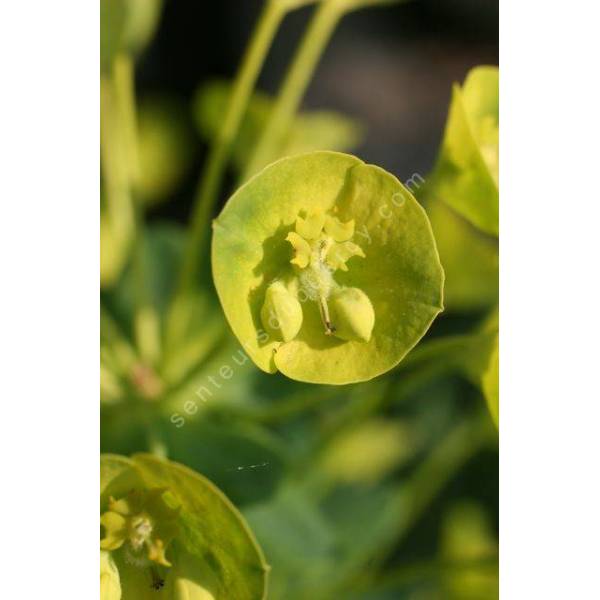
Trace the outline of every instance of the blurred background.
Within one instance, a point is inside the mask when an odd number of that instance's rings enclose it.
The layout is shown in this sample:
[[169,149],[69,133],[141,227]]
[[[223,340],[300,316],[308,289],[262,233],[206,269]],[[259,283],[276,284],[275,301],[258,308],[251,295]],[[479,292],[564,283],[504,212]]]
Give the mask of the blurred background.
[[[478,64],[498,65],[498,3],[494,0],[417,0],[407,3],[359,10],[343,17],[318,67],[303,104],[306,109],[331,109],[339,111],[366,125],[364,137],[354,152],[364,160],[380,165],[403,180],[415,172],[425,175],[432,167],[441,141],[453,82],[462,82],[469,69]],[[214,79],[232,80],[262,6],[261,0],[223,0],[217,3],[166,2],[155,38],[138,63],[137,84],[140,97],[167,94],[177,99],[186,118],[191,118],[189,109],[199,85]],[[274,95],[314,8],[307,6],[289,14],[284,21],[259,79],[258,88]],[[169,203],[155,212],[154,216],[168,216],[185,222],[206,148],[197,136],[194,141],[192,167]]]
[[[124,454],[151,450],[192,467],[215,482],[243,512],[272,565],[269,600],[493,599],[498,597],[498,437],[481,392],[480,375],[497,332],[497,242],[475,230],[450,209],[424,194],[418,198],[429,211],[446,273],[446,309],[423,340],[393,372],[366,383],[340,387],[308,385],[260,372],[250,361],[240,366],[233,359],[240,347],[225,322],[207,273],[193,302],[193,318],[179,334],[163,339],[160,354],[142,357],[136,347],[134,305],[140,286],[127,251],[112,264],[110,228],[103,242],[101,364],[101,451]],[[379,164],[403,181],[418,172],[426,179],[435,162],[443,135],[453,82],[461,82],[472,66],[498,63],[498,4],[490,0],[418,0],[409,3],[362,9],[346,16],[333,35],[311,82],[288,145],[296,150],[313,145],[350,151],[367,162]],[[137,96],[141,176],[139,186],[147,224],[140,250],[146,270],[145,292],[163,330],[183,250],[185,231],[202,165],[223,113],[228,89],[263,4],[259,1],[177,2],[165,1],[155,35],[136,61],[135,84]],[[219,204],[230,194],[275,94],[315,6],[307,6],[286,16],[259,79],[258,90],[239,133]],[[211,382],[223,364],[233,365],[235,376],[217,386]],[[190,399],[197,406],[192,412],[184,408]],[[103,178],[103,200],[109,190]]]

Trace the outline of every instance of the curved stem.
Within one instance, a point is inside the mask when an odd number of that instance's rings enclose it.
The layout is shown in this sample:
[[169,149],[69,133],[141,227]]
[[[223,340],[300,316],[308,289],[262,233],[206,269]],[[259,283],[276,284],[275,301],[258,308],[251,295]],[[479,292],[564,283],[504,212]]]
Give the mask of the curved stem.
[[242,182],[246,180],[260,169],[277,157],[284,137],[304,95],[315,68],[337,24],[347,9],[344,4],[330,1],[325,1],[320,5],[305,34],[293,62],[283,83],[268,123],[259,141],[252,158],[247,165],[242,178]]
[[190,232],[180,278],[179,292],[184,291],[191,285],[197,272],[209,228],[210,222],[233,142],[267,53],[281,22],[287,11],[282,2],[271,0],[265,6],[237,74],[220,131],[211,148],[200,179],[192,215]]

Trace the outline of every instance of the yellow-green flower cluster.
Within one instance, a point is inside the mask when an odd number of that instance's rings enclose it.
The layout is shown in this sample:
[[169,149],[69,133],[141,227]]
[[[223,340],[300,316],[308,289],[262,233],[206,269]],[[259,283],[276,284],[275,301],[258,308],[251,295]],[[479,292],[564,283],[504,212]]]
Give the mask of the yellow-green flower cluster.
[[167,567],[172,566],[165,554],[168,545],[177,532],[177,521],[179,510],[172,508],[165,502],[164,495],[166,490],[162,487],[146,490],[133,490],[126,496],[117,500],[111,497],[108,506],[108,510],[102,514],[100,522],[104,529],[104,535],[100,544],[102,550],[115,551],[123,546],[128,562],[141,566],[161,565]]
[[295,230],[289,232],[286,238],[293,248],[293,256],[290,261],[294,268],[294,277],[273,281],[267,289],[261,313],[263,324],[272,335],[286,342],[296,338],[304,321],[300,297],[317,302],[326,335],[332,335],[343,340],[369,341],[373,329],[375,318],[373,307],[367,295],[359,289],[340,286],[332,276],[337,270],[348,271],[347,263],[353,256],[366,257],[363,251],[353,240],[355,225],[354,221],[342,222],[334,216],[319,211],[303,217],[298,216],[295,223]]

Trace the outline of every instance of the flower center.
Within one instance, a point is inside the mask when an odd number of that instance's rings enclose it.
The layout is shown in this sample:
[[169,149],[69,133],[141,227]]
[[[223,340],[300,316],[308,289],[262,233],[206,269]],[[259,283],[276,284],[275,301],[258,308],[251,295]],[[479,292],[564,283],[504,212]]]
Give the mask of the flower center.
[[[277,279],[268,287],[261,313],[262,321],[268,331],[283,341],[289,341],[297,335],[303,322],[302,309],[298,300],[300,293],[307,299],[317,302],[325,335],[334,335],[340,339],[368,341],[374,324],[374,313],[369,299],[363,292],[355,288],[344,288],[336,282],[333,275],[336,270],[348,271],[347,261],[354,256],[366,257],[361,248],[350,240],[354,234],[354,221],[343,223],[335,217],[321,213],[314,213],[305,218],[297,217],[294,231],[290,231],[286,239],[292,246],[294,255],[291,260],[296,277],[286,282]],[[336,310],[331,310],[328,301],[332,302]],[[356,319],[364,323],[357,326]]]
[[142,547],[150,541],[153,529],[152,523],[148,516],[143,514],[137,516],[132,519],[129,541],[132,547],[135,551],[139,551]]
[[102,549],[114,551],[124,546],[129,561],[142,567],[152,563],[168,567],[172,565],[165,556],[166,547],[177,533],[177,523],[179,510],[168,506],[163,497],[164,487],[145,490],[133,490],[126,496],[117,500],[111,497],[108,504],[108,510],[101,515],[101,524],[104,528],[104,536],[100,544]]

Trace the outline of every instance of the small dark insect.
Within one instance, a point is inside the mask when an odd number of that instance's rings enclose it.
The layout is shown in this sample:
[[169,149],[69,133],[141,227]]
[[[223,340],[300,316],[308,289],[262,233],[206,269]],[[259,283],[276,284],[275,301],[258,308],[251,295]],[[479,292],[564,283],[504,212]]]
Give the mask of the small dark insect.
[[152,581],[151,586],[150,586],[152,590],[158,591],[164,587],[165,583],[165,582],[164,578],[160,577],[158,573],[153,569],[151,569]]

